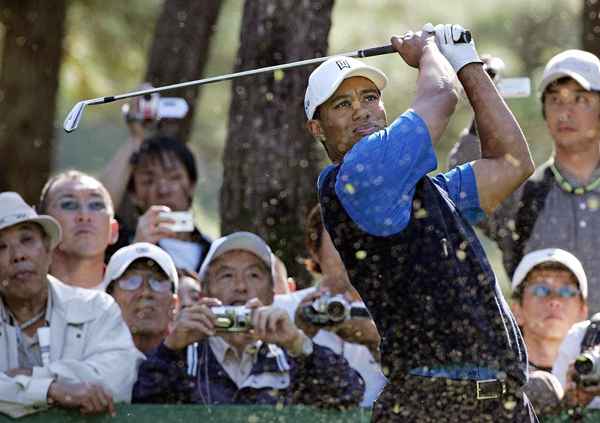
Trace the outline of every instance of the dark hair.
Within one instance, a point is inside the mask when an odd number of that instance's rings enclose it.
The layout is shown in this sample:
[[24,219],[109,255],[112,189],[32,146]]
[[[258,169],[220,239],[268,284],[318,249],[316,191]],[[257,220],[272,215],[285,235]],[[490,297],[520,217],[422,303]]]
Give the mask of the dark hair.
[[69,180],[80,180],[86,178],[92,179],[98,182],[101,186],[101,190],[109,203],[108,206],[114,214],[114,208],[111,196],[110,195],[102,183],[96,178],[84,172],[75,169],[71,169],[59,173],[49,178],[42,189],[38,203],[35,210],[40,214],[47,214],[49,203],[49,195],[53,187],[59,182],[66,179]]
[[[544,119],[545,121],[546,119],[545,108],[545,104],[546,96],[548,89],[554,87],[566,84],[570,81],[577,81],[569,76],[565,76],[558,79],[547,85],[547,86],[542,94],[541,98],[542,106],[542,115]],[[600,91],[591,90],[591,92],[596,93],[600,98]]]
[[[321,209],[319,203],[314,207],[313,207],[307,216],[305,224],[305,245],[308,251],[318,257],[322,242],[324,229],[321,216]],[[304,260],[305,267],[312,272],[321,274],[322,270],[320,264],[312,258],[310,257]]]
[[[163,166],[165,163],[165,156],[172,155],[182,163],[192,184],[196,183],[198,178],[196,165],[196,161],[193,154],[186,144],[174,138],[160,135],[145,139],[137,152],[132,155],[130,159],[130,165],[134,168],[147,159],[159,161]],[[131,192],[135,191],[133,180],[133,171],[128,182],[127,188]]]

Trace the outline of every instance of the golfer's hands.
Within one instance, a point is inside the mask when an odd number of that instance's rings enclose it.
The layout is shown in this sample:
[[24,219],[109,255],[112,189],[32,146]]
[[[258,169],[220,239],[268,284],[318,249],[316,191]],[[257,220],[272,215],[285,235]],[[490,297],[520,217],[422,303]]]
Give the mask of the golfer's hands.
[[460,41],[466,31],[462,26],[454,24],[439,24],[434,27],[430,22],[423,27],[424,32],[435,34],[436,43],[442,53],[457,73],[466,65],[470,63],[483,63],[476,50],[473,38],[467,43]]
[[50,386],[47,393],[48,403],[67,408],[78,408],[82,414],[96,414],[106,412],[112,416],[116,415],[111,393],[100,384],[86,382],[76,383],[67,383],[55,381]]
[[298,354],[301,347],[302,341],[306,335],[298,328],[290,318],[287,311],[276,307],[269,306],[265,306],[257,299],[255,298],[247,302],[246,307],[253,310],[252,315],[252,324],[254,337],[263,341],[263,342],[275,344],[287,350],[293,354]]
[[222,305],[218,299],[205,297],[200,300],[195,304],[184,308],[177,314],[173,328],[167,337],[165,338],[164,345],[168,348],[175,351],[180,350],[195,342],[200,342],[210,336],[214,336],[216,332],[215,326],[216,318],[210,308]]
[[409,31],[401,36],[393,36],[391,39],[391,43],[394,48],[401,56],[408,65],[412,67],[418,68],[424,51],[427,46],[435,48],[435,39],[432,33],[429,33],[421,31],[415,32]]
[[164,206],[156,205],[151,207],[139,218],[134,239],[134,242],[146,242],[156,244],[161,238],[171,238],[176,237],[176,233],[168,228],[168,224],[176,223],[174,221],[165,217],[161,217],[160,214],[164,212],[170,212],[171,208]]

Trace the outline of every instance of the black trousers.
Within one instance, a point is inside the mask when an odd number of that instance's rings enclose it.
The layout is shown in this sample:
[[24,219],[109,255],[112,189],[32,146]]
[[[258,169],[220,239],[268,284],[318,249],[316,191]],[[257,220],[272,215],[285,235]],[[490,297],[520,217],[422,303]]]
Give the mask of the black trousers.
[[507,393],[500,398],[496,399],[477,400],[476,395],[476,389],[473,381],[449,381],[444,378],[433,378],[414,376],[407,376],[403,378],[390,381],[375,403],[373,409],[372,422],[381,423],[396,422],[409,423],[413,422],[424,423],[428,422],[443,423],[475,422],[496,423],[500,422],[523,423],[538,423],[538,420],[529,401],[516,384],[507,383]]

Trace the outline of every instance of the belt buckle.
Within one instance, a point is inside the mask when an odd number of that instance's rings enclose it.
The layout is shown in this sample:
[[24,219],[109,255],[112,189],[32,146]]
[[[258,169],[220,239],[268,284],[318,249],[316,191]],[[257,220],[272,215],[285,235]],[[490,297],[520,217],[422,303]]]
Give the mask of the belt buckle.
[[[477,400],[495,399],[499,398],[506,393],[506,386],[504,382],[500,380],[496,379],[489,379],[485,380],[480,380],[476,381],[476,396]],[[481,387],[490,383],[499,384],[501,385],[501,393],[496,392],[494,393],[488,393],[487,395]]]

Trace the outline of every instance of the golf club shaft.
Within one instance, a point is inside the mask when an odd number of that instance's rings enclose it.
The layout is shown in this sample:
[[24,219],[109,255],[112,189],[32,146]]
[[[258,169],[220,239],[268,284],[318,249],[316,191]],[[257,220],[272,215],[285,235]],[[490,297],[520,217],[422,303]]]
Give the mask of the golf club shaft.
[[111,96],[102,97],[86,101],[88,105],[102,104],[124,99],[165,91],[176,89],[225,81],[237,78],[249,76],[270,72],[321,63],[332,57],[338,56],[355,57],[361,58],[393,53],[396,52],[390,44],[385,46],[375,47],[351,52],[316,58],[303,60],[285,64],[271,66],[212,77],[159,87],[142,90]]

